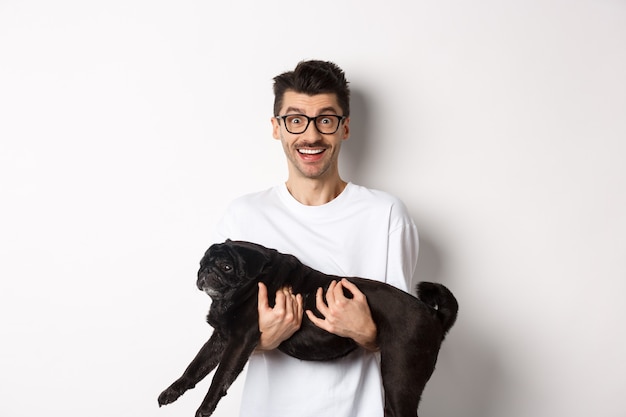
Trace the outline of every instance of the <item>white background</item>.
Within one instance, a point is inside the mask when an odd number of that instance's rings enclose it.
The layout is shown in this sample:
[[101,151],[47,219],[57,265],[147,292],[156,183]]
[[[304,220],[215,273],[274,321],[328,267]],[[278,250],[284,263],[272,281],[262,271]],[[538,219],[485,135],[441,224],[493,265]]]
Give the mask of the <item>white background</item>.
[[[438,367],[425,392],[420,415],[427,417],[626,417],[626,302],[626,3],[622,0],[330,1],[194,1],[190,0],[26,1],[0,0],[0,416],[9,417],[44,415],[83,416],[192,416],[208,388],[208,379],[173,404],[159,410],[156,398],[182,371],[211,332],[204,320],[210,299],[195,288],[197,265],[226,202],[241,194],[267,188],[287,178],[281,144],[271,138],[272,77],[309,58],[334,60],[347,72],[353,91],[352,136],[344,148],[342,175],[348,180],[395,194],[408,205],[422,236],[417,279],[443,282],[457,294],[461,316],[443,346]],[[234,416],[238,407],[242,377],[214,413],[218,416]]]

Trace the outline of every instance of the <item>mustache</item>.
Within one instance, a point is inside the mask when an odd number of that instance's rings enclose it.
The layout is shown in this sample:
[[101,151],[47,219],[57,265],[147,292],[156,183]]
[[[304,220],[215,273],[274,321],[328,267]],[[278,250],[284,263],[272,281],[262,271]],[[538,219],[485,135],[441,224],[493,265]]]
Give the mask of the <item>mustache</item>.
[[304,141],[296,143],[294,146],[295,149],[308,148],[326,148],[329,146],[322,140],[318,140],[314,142],[312,142]]

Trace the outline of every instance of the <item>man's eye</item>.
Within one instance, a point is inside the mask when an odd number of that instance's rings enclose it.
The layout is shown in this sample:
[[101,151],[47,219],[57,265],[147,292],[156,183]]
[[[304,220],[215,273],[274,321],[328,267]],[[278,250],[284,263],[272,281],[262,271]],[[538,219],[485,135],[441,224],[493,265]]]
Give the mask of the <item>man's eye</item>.
[[302,121],[302,119],[297,117],[293,117],[295,118],[291,118],[290,121],[291,124],[300,124]]
[[328,117],[325,117],[320,119],[319,123],[324,124],[330,124],[332,123],[332,119]]

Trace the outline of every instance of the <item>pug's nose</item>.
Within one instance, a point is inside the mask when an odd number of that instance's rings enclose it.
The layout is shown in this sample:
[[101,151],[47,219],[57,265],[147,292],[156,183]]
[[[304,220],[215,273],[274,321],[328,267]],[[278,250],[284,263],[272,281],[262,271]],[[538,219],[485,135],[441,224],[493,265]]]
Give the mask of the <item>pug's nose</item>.
[[197,288],[202,291],[206,285],[206,274],[199,273],[198,275],[197,284]]

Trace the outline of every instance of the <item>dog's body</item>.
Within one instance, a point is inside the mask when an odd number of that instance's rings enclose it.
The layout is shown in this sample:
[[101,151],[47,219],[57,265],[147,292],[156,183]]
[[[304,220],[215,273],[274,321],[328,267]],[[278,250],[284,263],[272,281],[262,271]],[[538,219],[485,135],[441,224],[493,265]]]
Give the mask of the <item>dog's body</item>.
[[[178,379],[159,396],[159,406],[169,404],[205,377],[218,365],[209,390],[195,416],[211,416],[221,398],[242,370],[257,344],[260,337],[257,306],[258,282],[262,282],[267,286],[271,306],[274,302],[272,294],[282,287],[291,287],[293,292],[302,294],[304,307],[320,316],[315,304],[315,292],[320,287],[327,289],[332,280],[340,281],[342,277],[327,275],[306,266],[293,256],[247,242],[229,240],[224,243],[212,245],[201,260],[197,286],[211,296],[213,300],[207,320],[214,329],[212,336]],[[418,284],[419,299],[387,284],[372,280],[354,277],[349,279],[367,298],[372,316],[377,326],[383,385],[385,392],[385,416],[416,416],[422,392],[435,367],[441,343],[456,319],[458,304],[451,292],[442,285],[425,282]],[[346,355],[358,347],[352,339],[336,336],[317,327],[304,314],[300,330],[278,347],[284,353],[303,360],[322,361],[335,359]]]

